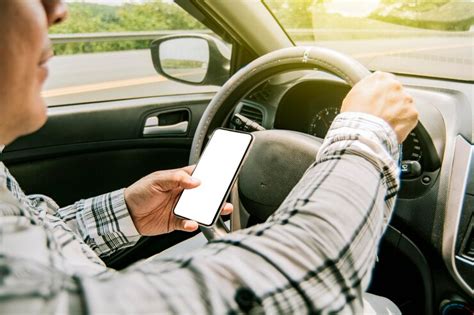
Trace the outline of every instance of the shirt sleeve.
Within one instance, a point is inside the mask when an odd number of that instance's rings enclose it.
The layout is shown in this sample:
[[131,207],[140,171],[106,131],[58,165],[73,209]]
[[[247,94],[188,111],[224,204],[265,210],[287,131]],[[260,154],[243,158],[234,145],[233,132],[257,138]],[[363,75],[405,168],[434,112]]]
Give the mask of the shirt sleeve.
[[124,188],[116,191],[87,199],[81,200],[67,207],[61,208],[56,212],[56,216],[60,218],[74,231],[81,236],[86,243],[100,256],[105,257],[122,248],[132,246],[137,242],[140,236],[131,218],[124,199]]
[[356,113],[343,113],[336,117],[323,143],[316,160],[278,209],[265,223],[232,233],[209,243],[203,248],[182,256],[173,258],[155,258],[134,266],[105,280],[81,278],[87,306],[91,313],[113,312],[132,313],[148,312],[165,313],[221,313],[321,314],[363,314],[362,294],[367,288],[375,262],[379,242],[391,216],[399,184],[397,136],[387,123],[371,115]]

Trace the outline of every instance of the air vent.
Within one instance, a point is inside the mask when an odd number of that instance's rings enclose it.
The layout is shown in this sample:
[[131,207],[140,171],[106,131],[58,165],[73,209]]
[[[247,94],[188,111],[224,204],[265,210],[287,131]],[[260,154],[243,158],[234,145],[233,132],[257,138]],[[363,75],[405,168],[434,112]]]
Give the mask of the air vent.
[[247,105],[242,105],[241,109],[240,110],[240,114],[244,116],[261,125],[262,125],[263,121],[263,113],[260,109]]

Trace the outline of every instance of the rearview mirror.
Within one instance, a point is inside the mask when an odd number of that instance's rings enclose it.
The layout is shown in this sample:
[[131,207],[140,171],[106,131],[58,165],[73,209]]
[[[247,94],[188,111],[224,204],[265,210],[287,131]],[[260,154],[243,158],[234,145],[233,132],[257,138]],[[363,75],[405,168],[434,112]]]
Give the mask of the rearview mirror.
[[223,42],[209,35],[170,35],[153,41],[150,48],[152,59],[155,69],[159,74],[176,81],[197,85],[221,85],[229,78],[230,50]]

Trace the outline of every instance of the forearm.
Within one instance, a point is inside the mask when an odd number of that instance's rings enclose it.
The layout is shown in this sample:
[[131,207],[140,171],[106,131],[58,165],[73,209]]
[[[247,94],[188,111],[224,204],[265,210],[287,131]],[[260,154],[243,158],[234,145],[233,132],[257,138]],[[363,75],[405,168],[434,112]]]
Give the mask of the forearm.
[[[388,125],[375,119],[365,120],[364,115],[356,115],[347,114],[339,117],[333,125],[319,153],[316,166],[310,168],[279,209],[266,223],[216,242],[229,242],[236,246],[248,249],[266,259],[272,266],[267,268],[277,270],[287,279],[286,287],[296,291],[299,298],[292,300],[294,311],[306,307],[313,311],[358,312],[362,306],[361,294],[367,287],[375,260],[379,242],[393,209],[394,198],[398,188],[397,147],[395,135]],[[267,303],[274,303],[273,299],[281,293],[273,288],[264,294]]]
[[[237,303],[236,290],[240,288],[250,288],[256,296],[254,305],[267,312],[294,313],[306,311],[319,311],[345,313],[354,313],[361,310],[361,293],[367,286],[375,259],[378,243],[392,211],[394,195],[397,189],[397,169],[394,159],[396,155],[396,141],[386,126],[374,126],[371,135],[364,132],[372,127],[365,125],[359,137],[355,136],[359,131],[337,132],[327,138],[318,159],[318,163],[307,171],[303,178],[278,210],[266,223],[234,233],[208,244],[205,248],[180,258],[165,261],[158,259],[134,267],[104,282],[88,279],[83,280],[88,302],[92,312],[106,311],[111,306],[103,302],[112,299],[125,302],[115,305],[117,311],[141,312],[152,309],[157,312],[188,312],[219,313],[242,309]],[[133,295],[136,303],[125,303]]]
[[76,234],[81,235],[82,239],[100,256],[107,256],[119,249],[134,245],[140,237],[133,223],[124,200],[123,189],[92,198],[81,200],[67,207],[59,209],[56,214],[59,218],[63,219]]

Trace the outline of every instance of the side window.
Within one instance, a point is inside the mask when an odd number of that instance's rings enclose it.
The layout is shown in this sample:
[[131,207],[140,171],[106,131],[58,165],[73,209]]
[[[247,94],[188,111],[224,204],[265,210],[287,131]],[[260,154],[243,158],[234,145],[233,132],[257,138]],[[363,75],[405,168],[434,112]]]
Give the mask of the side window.
[[[49,106],[83,103],[166,95],[171,95],[200,92],[216,91],[219,83],[209,82],[205,85],[194,85],[175,81],[156,73],[150,48],[152,42],[165,36],[184,34],[196,34],[213,37],[230,52],[230,44],[224,42],[171,0],[67,0],[69,8],[69,16],[66,22],[51,28],[50,36],[56,56],[49,62],[50,74],[42,93]],[[191,51],[201,64],[205,64],[205,59],[209,54],[207,45],[196,44]],[[180,51],[179,41],[167,41],[167,52]],[[169,55],[163,64],[177,68],[174,61]],[[199,77],[190,82],[198,82]]]

